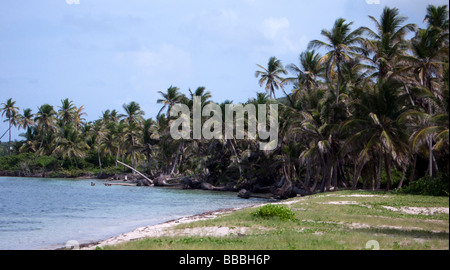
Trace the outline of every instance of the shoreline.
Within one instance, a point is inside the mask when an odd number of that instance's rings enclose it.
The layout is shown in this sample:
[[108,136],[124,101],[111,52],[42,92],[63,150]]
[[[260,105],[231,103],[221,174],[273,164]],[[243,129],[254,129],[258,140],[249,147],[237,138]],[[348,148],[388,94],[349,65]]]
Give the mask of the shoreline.
[[[187,216],[153,225],[136,228],[132,231],[125,233],[102,240],[86,243],[80,243],[79,248],[81,250],[94,250],[106,246],[115,245],[131,241],[154,237],[159,237],[171,235],[170,229],[172,229],[178,225],[190,223],[198,221],[213,219],[218,217],[224,214],[228,214],[242,209],[259,207],[269,203],[268,201],[267,203],[261,203],[248,206],[222,209],[204,212],[199,214]],[[62,250],[67,249],[64,247],[60,247],[55,250]]]

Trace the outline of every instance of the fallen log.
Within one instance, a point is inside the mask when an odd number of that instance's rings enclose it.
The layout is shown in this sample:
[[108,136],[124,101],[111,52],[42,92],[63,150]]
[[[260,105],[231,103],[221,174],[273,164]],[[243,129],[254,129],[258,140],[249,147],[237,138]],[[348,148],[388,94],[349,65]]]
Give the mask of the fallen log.
[[141,176],[146,180],[149,185],[153,185],[154,184],[152,180],[132,167],[124,163],[117,160],[118,163],[132,170]]

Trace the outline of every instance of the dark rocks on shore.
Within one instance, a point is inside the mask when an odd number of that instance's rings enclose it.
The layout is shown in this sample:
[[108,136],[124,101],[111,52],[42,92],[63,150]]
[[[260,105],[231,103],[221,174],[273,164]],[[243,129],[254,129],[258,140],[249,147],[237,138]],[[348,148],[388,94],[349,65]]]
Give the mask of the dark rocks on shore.
[[238,197],[246,199],[249,199],[251,194],[250,191],[249,191],[245,189],[241,189],[238,193]]

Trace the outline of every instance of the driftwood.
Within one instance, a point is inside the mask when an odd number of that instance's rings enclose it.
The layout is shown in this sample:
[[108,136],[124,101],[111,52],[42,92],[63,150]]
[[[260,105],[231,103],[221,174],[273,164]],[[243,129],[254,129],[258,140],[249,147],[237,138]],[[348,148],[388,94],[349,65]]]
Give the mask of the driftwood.
[[132,170],[144,178],[149,186],[154,184],[152,180],[143,174],[139,172],[139,171],[124,163],[117,160],[118,163]]
[[177,186],[182,184],[180,183],[170,183],[167,181],[171,181],[181,179],[181,177],[179,178],[168,178],[168,176],[166,175],[161,175],[157,177],[153,180],[155,186]]

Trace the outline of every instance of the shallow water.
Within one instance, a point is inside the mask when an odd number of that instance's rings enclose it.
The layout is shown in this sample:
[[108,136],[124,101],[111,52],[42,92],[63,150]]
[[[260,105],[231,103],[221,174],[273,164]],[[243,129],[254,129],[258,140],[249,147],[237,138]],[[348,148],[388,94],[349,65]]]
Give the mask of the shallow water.
[[[146,187],[106,186],[99,180],[77,180],[34,178],[0,177],[0,249],[44,249],[60,247],[64,246],[67,241],[74,240],[83,243],[102,240],[123,233],[131,231],[139,227],[158,224],[170,220],[182,217],[220,209],[244,206],[260,203],[262,199],[254,199],[246,200],[238,198],[235,193],[217,192],[194,190],[180,190]],[[91,187],[91,181],[97,185]]]

